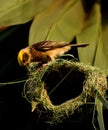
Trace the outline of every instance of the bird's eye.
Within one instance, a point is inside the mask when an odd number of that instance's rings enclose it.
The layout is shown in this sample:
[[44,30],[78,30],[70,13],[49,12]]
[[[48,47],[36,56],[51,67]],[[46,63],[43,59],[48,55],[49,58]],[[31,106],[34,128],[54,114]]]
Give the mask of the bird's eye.
[[23,63],[26,63],[28,61],[29,57],[27,53],[24,53],[23,56],[23,61],[22,59]]

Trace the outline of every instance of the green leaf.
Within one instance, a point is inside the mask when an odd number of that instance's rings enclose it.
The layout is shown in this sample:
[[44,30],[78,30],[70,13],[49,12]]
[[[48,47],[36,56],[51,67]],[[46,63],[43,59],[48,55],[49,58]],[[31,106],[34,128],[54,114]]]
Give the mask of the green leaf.
[[75,36],[79,33],[80,33],[84,25],[85,11],[84,13],[83,7],[81,1],[77,0],[57,0],[53,2],[51,6],[50,6],[43,12],[36,15],[31,27],[30,31],[29,40],[29,44],[32,44],[38,42],[38,41],[47,40],[65,41],[70,42],[73,38]]
[[97,113],[97,119],[99,124],[100,130],[105,130],[103,116],[103,105],[99,98],[98,94],[96,94],[95,102]]
[[108,108],[108,101],[98,92],[97,91],[98,98],[106,108],[107,110]]
[[101,17],[100,8],[100,4],[96,4],[95,2],[94,6],[93,6],[91,11],[89,15],[88,13],[88,16],[85,17],[87,17],[85,21],[85,27],[80,34],[75,37],[77,37],[77,41],[78,43],[82,43],[85,42],[91,44],[88,47],[83,49],[83,50],[79,48],[78,50],[79,54],[80,61],[83,62],[88,63],[94,65],[95,65],[95,63],[97,52],[98,44],[99,46],[100,37],[101,29],[100,31],[101,25]]
[[5,0],[0,0],[0,26],[8,26],[12,25],[21,24],[29,21],[37,14],[42,11],[50,5],[54,0],[13,0],[9,1]]
[[108,59],[107,61],[108,53],[107,55],[108,49],[107,43],[108,39],[107,41],[108,35],[107,36],[108,32],[108,26],[104,25],[102,27],[102,23],[101,19],[102,20],[100,4],[96,3],[93,7],[88,18],[86,19],[85,24],[86,26],[78,36],[77,34],[77,40],[78,44],[79,42],[83,43],[81,42],[86,42],[90,44],[88,47],[83,49],[83,52],[80,48],[78,49],[80,61],[86,63],[88,63],[99,68],[103,70],[106,70],[107,72],[108,64]]

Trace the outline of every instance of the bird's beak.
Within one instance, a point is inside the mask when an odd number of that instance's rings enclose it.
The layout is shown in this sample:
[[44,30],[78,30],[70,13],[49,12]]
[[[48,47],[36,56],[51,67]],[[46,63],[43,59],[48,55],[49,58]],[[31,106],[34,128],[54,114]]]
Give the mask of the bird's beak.
[[20,50],[18,54],[18,55],[17,59],[20,66],[23,66],[23,52],[24,54],[23,50]]

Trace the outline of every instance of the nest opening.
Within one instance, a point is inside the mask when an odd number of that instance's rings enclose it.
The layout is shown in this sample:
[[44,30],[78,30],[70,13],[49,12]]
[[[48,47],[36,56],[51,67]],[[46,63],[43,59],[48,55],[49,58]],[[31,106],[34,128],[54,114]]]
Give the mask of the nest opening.
[[[46,85],[46,88],[48,92],[49,96],[51,100],[54,105],[59,105],[64,102],[71,99],[76,97],[80,95],[83,89],[83,85],[84,85],[83,83],[85,79],[85,74],[77,69],[73,68],[70,68],[69,66],[61,66],[60,68],[56,69],[55,68],[50,70],[51,71],[47,71],[44,76],[42,80],[43,80]],[[55,91],[52,91],[53,90]]]

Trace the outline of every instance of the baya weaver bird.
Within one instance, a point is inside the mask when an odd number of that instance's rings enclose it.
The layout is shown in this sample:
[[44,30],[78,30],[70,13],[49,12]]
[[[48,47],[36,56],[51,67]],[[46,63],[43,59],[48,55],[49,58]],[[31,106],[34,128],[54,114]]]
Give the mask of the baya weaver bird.
[[81,44],[72,44],[64,42],[50,41],[42,41],[28,46],[25,48],[20,50],[18,54],[18,62],[20,66],[28,66],[30,63],[35,62],[45,64],[43,63],[48,63],[55,60],[57,58],[61,56],[67,52],[72,48],[77,47],[87,47],[85,46],[90,45],[85,43]]

